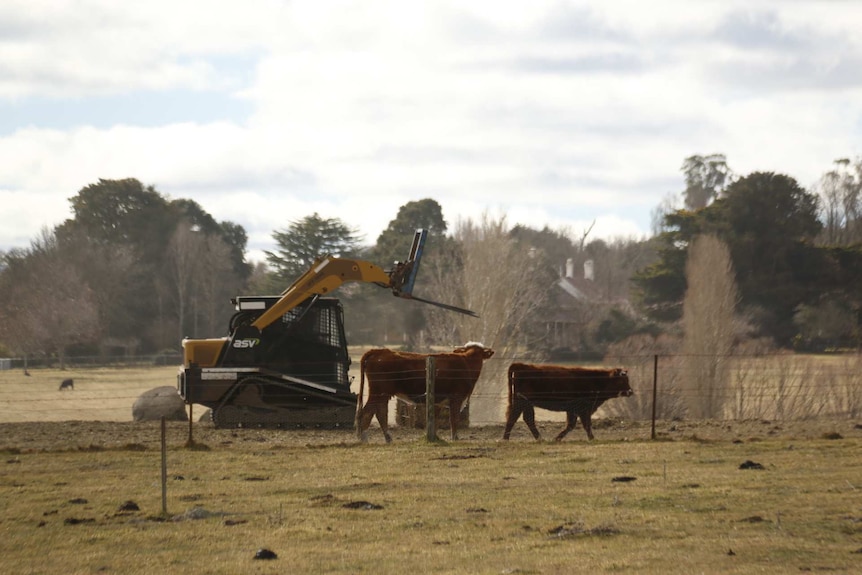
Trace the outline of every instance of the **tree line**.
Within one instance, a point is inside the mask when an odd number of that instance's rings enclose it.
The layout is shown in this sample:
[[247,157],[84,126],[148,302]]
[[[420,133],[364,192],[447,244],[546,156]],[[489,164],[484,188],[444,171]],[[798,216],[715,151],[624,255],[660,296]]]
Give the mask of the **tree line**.
[[52,229],[43,229],[27,248],[14,249],[3,254],[0,275],[0,340],[8,351],[28,357],[54,357],[62,364],[66,355],[113,355],[177,351],[181,337],[198,333],[221,334],[228,315],[223,303],[246,283],[252,271],[245,259],[247,236],[243,227],[233,222],[218,222],[193,200],[168,198],[135,179],[101,181],[87,186],[70,199],[73,216]]
[[813,350],[835,347],[858,347],[862,317],[862,194],[862,160],[858,160],[849,171],[849,161],[839,160],[835,169],[826,173],[812,191],[805,190],[790,176],[768,172],[755,172],[743,177],[727,176],[701,204],[691,203],[687,195],[684,207],[663,212],[659,231],[651,240],[656,247],[657,259],[632,277],[639,308],[648,318],[671,325],[682,317],[685,294],[689,286],[685,270],[693,242],[700,236],[716,237],[727,246],[739,292],[737,314],[743,331],[750,337],[770,338],[780,347]]
[[[592,261],[593,303],[566,308],[578,329],[568,348],[601,354],[631,336],[679,333],[707,308],[727,295],[690,304],[686,320],[686,294],[700,283],[687,267],[698,238],[711,237],[727,250],[727,272],[733,278],[733,339],[768,339],[783,347],[818,350],[836,346],[858,346],[862,303],[862,161],[839,160],[809,192],[789,176],[762,171],[736,177],[721,154],[687,157],[682,166],[685,189],[668,197],[654,210],[652,237],[611,240],[590,239],[590,230],[511,227],[504,216],[462,220],[449,227],[437,202],[431,198],[405,203],[371,246],[346,222],[313,213],[272,232],[276,248],[266,253],[267,263],[253,266],[246,261],[247,234],[237,222],[218,222],[193,200],[169,198],[134,179],[97,181],[69,198],[73,216],[53,229],[43,229],[30,245],[0,254],[0,354],[62,359],[68,355],[105,355],[177,352],[182,337],[217,337],[226,333],[234,295],[280,293],[322,253],[370,260],[385,268],[407,256],[415,228],[430,230],[416,295],[478,311],[480,320],[388,296],[375,286],[355,284],[339,289],[350,343],[419,348],[474,339],[500,350],[548,356],[554,346],[550,327],[562,308],[560,282],[567,259],[577,268]],[[714,271],[714,264],[695,267]]]

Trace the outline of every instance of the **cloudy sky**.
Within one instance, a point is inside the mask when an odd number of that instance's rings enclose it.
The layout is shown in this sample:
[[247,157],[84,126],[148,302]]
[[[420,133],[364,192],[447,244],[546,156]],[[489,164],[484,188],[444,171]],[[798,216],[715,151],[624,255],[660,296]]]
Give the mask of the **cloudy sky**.
[[265,0],[223,1],[151,0],[133,3],[110,0],[3,0],[0,4],[0,250],[26,246],[44,228],[70,217],[68,198],[98,179],[136,178],[172,198],[193,198],[217,219],[240,223],[249,233],[250,256],[274,247],[271,232],[312,213],[339,218],[359,231],[371,245],[404,203],[425,198],[438,200],[451,227],[460,219],[505,215],[509,223],[571,230],[576,237],[595,220],[592,237],[646,237],[653,208],[683,189],[681,162],[692,154],[724,153],[733,172],[774,171],[790,175],[809,189],[837,158],[860,156],[862,146],[862,3],[847,1],[552,1]]

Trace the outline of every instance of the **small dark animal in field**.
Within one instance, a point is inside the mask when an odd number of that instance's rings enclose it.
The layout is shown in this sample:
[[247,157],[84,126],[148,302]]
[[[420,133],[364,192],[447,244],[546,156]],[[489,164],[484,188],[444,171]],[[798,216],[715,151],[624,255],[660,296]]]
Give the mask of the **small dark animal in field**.
[[261,548],[255,553],[254,560],[273,560],[278,558],[277,554],[273,551],[265,548]]
[[343,508],[350,509],[375,510],[383,509],[383,506],[365,501],[351,501],[353,502],[346,503],[342,505]]
[[119,506],[119,511],[139,511],[140,509],[139,505],[135,501],[129,500]]
[[26,376],[30,376],[31,375],[27,369],[25,367],[24,371],[24,375]]
[[60,383],[59,390],[69,389],[72,390],[74,389],[74,384],[73,379],[69,378],[65,379]]

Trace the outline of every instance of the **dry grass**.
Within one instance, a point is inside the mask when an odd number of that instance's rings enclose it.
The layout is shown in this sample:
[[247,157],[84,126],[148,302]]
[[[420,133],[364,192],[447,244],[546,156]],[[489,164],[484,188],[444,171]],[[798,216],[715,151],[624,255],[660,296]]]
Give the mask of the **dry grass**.
[[[0,468],[0,573],[142,573],[226,574],[245,573],[562,573],[585,572],[656,573],[783,573],[805,571],[855,572],[862,564],[862,461],[859,457],[862,431],[844,421],[833,428],[843,439],[804,438],[787,431],[734,442],[735,433],[717,425],[663,434],[663,442],[623,438],[643,428],[603,429],[597,442],[534,443],[522,435],[510,442],[497,442],[501,428],[470,429],[463,442],[427,444],[418,432],[399,431],[394,445],[358,444],[351,434],[332,432],[219,431],[200,426],[199,437],[209,451],[182,449],[185,425],[172,424],[169,437],[167,519],[161,516],[160,461],[157,425],[113,424],[113,440],[85,439],[86,448],[69,449],[69,440],[56,442],[59,449],[22,449],[7,441]],[[252,558],[260,547],[273,550],[279,558],[268,562]],[[763,470],[740,470],[744,461],[761,463]],[[119,510],[130,499],[141,508],[135,512]],[[8,439],[19,425],[0,427]],[[138,434],[131,443],[120,431]]]
[[862,355],[857,354],[849,355],[823,356],[786,354],[764,357],[738,357],[731,365],[732,378],[727,416],[739,419],[755,417],[764,417],[778,419],[802,419],[823,416],[844,416],[854,418],[862,413]]
[[[396,429],[394,445],[386,446],[378,433],[364,446],[349,432],[222,430],[196,423],[195,438],[202,450],[185,449],[188,424],[169,425],[167,517],[162,517],[158,423],[130,423],[132,402],[146,389],[175,383],[176,366],[152,368],[100,369],[0,373],[0,574],[140,573],[229,574],[240,573],[563,573],[582,572],[659,573],[717,573],[858,572],[862,566],[862,428],[848,417],[773,422],[756,415],[747,421],[659,421],[659,441],[649,441],[649,422],[599,420],[592,444],[577,429],[562,443],[533,443],[522,422],[516,426],[512,442],[500,442],[500,425],[465,429],[460,442],[427,444],[420,430]],[[278,553],[278,559],[263,562],[252,558],[262,546]],[[75,377],[75,392],[57,391],[59,381]],[[855,370],[837,363],[852,390]],[[560,423],[542,423],[544,436],[553,436]],[[739,469],[746,460],[762,464],[763,470]],[[140,510],[120,510],[131,499]]]
[[[62,370],[49,368],[29,369],[31,376],[26,376],[22,370],[0,370],[0,422],[81,421],[132,421],[132,406],[137,398],[144,392],[159,386],[176,386],[178,365],[162,366],[108,367],[74,367]],[[354,359],[350,374],[358,381],[358,359],[368,348],[352,347],[349,352]],[[59,391],[59,383],[66,378],[74,379],[74,391]],[[194,406],[193,417],[204,412],[204,407]]]
[[[731,380],[726,391],[724,417],[730,420],[765,419],[809,419],[822,416],[855,418],[862,415],[862,355],[823,356],[785,354],[779,355],[733,357],[729,367]],[[51,421],[132,421],[131,406],[143,392],[158,386],[176,386],[177,366],[110,368],[33,369],[29,378],[20,370],[0,371],[0,422]],[[653,358],[649,353],[612,360],[612,364],[627,367],[635,395],[629,399],[609,401],[598,414],[626,419],[649,419],[652,411]],[[659,400],[657,406],[657,419],[685,418],[683,383],[689,375],[677,356],[661,356],[659,363]],[[476,392],[473,401],[486,400],[496,404],[493,417],[480,418],[478,413],[472,414],[472,422],[481,425],[495,425],[503,420],[506,406],[505,381],[501,380]],[[352,363],[350,375],[354,377],[353,391],[358,391],[358,360],[366,348],[351,348]],[[539,409],[536,417],[543,421],[562,421],[565,415]],[[75,391],[58,391],[60,381],[70,377],[75,380]],[[495,357],[488,361],[507,365],[511,359]],[[196,405],[193,413],[195,417],[205,409]],[[394,401],[390,410],[390,421],[394,421]]]
[[[712,397],[725,406],[720,416],[728,420],[765,419],[791,420],[808,419],[826,416],[832,418],[855,418],[862,414],[862,354],[853,354],[829,356],[786,353],[778,353],[770,355],[730,356],[727,364],[728,382],[721,395]],[[658,365],[658,390],[657,417],[661,419],[688,418],[686,404],[706,399],[687,389],[685,384],[693,375],[682,356],[660,355]],[[651,414],[654,376],[654,361],[652,356],[643,354],[624,358],[620,363],[628,368],[630,379],[635,395],[628,400],[608,402],[600,413],[631,419],[649,419]]]
[[[132,421],[132,404],[144,391],[161,386],[176,386],[177,366],[105,368],[31,369],[30,376],[25,376],[22,370],[0,371],[0,422],[51,421],[79,420],[84,421]],[[59,391],[59,383],[66,378],[74,379],[74,390]]]

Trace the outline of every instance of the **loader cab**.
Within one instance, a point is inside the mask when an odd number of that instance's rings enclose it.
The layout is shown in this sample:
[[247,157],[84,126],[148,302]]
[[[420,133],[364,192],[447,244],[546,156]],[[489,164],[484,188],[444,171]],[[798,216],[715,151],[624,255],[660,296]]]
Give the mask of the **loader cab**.
[[311,297],[287,312],[277,321],[260,330],[251,326],[255,319],[277,302],[280,296],[240,296],[232,300],[237,311],[231,320],[229,342],[224,346],[219,365],[223,367],[241,367],[253,365],[262,369],[293,376],[317,383],[349,391],[349,381],[348,372],[350,361],[344,328],[343,307],[337,298]]

